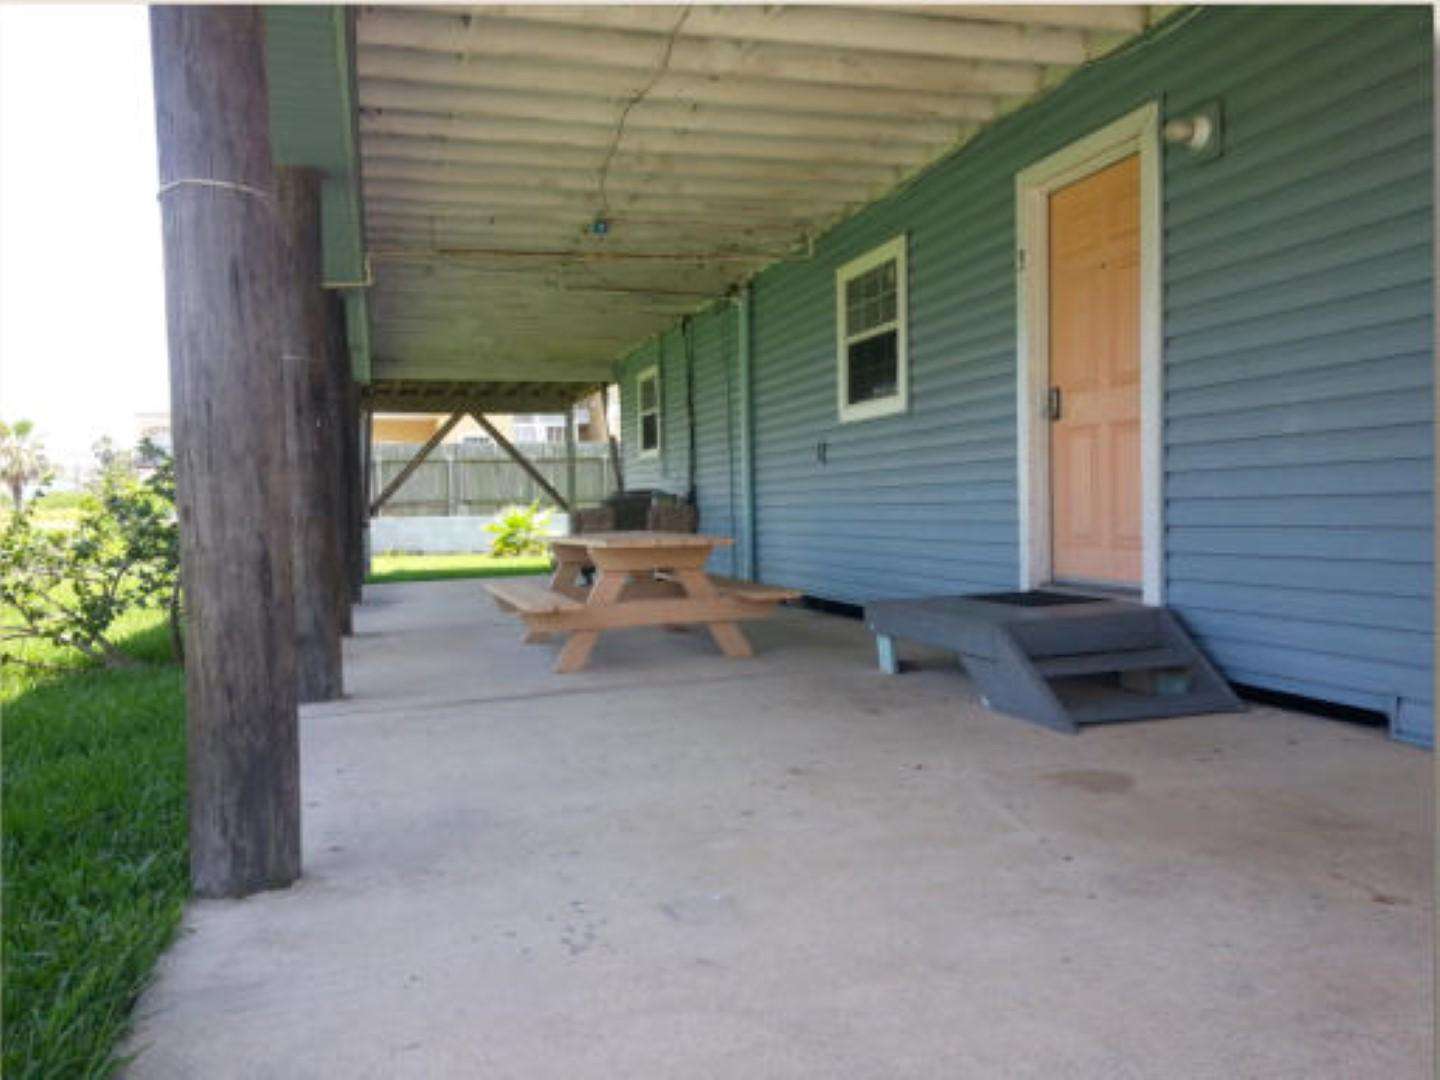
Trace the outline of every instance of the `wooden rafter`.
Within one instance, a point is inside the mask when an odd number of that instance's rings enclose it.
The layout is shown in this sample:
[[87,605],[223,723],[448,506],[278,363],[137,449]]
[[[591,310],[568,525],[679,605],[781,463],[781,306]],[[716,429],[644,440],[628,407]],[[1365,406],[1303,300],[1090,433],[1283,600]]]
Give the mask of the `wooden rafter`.
[[374,411],[390,413],[517,412],[557,413],[604,385],[601,381],[577,382],[476,382],[441,379],[431,381],[415,379],[405,380],[380,379],[366,386],[361,394],[366,407]]

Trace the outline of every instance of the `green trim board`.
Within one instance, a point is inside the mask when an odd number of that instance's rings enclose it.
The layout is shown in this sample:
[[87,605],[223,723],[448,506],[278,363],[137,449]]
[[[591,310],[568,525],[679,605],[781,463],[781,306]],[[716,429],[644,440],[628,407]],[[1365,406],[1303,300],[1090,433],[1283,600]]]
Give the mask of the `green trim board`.
[[265,7],[268,74],[273,152],[276,164],[314,167],[324,172],[321,196],[322,265],[326,282],[344,290],[349,345],[355,377],[364,382],[370,378],[370,312],[365,286],[368,274],[363,228],[364,211],[360,177],[354,59],[354,9],[332,5],[274,6]]

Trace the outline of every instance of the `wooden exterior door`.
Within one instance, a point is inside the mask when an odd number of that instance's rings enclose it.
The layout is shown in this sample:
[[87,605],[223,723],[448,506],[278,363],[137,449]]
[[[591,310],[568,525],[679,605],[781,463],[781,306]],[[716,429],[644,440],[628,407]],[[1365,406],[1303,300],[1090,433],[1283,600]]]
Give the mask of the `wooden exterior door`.
[[1102,583],[1138,588],[1142,574],[1140,415],[1140,172],[1138,155],[1132,155],[1049,195],[1050,482],[1052,537],[1052,576],[1057,582]]

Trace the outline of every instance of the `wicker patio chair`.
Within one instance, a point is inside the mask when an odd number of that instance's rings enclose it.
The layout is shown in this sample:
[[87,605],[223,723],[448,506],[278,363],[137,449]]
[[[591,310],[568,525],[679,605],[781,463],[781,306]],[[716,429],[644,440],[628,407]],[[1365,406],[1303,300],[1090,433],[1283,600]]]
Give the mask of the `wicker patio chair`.
[[573,512],[570,519],[571,524],[570,531],[572,535],[614,531],[616,527],[616,515],[613,507],[606,505],[578,509]]
[[677,500],[654,501],[648,509],[646,520],[646,529],[650,531],[669,532],[694,533],[698,531],[699,517],[698,508],[690,503]]

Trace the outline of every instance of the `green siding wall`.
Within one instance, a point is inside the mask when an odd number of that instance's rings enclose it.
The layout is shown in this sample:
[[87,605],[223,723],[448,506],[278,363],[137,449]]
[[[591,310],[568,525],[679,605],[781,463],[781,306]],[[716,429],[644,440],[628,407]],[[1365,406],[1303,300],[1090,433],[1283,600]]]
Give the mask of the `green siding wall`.
[[[753,364],[758,577],[841,601],[1013,587],[1018,579],[1014,173],[1149,100],[1173,116],[1218,97],[1225,108],[1225,153],[1206,162],[1167,147],[1164,160],[1164,465],[1166,598],[1232,680],[1390,712],[1400,738],[1431,740],[1433,619],[1432,192],[1431,14],[1424,8],[1212,8],[1181,17],[1137,45],[1078,74],[1044,100],[1005,119],[911,185],[826,234],[811,260],[772,267],[754,280]],[[911,404],[906,414],[853,425],[835,416],[834,268],[904,230],[909,235]],[[672,408],[666,416],[665,487],[684,490],[683,424]],[[699,459],[701,508],[720,505],[718,457],[708,446]],[[709,392],[695,399],[702,417],[722,404]],[[704,424],[733,432],[733,414]],[[639,365],[633,356],[620,365],[623,379]]]

